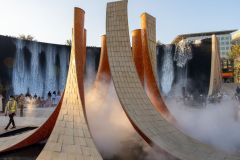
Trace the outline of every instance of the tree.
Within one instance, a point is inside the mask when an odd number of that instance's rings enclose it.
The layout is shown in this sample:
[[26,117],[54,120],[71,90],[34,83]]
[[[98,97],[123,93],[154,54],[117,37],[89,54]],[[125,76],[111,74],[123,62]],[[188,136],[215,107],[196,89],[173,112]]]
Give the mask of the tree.
[[66,45],[71,46],[72,45],[72,41],[73,40],[69,39],[67,40],[66,41]]
[[230,53],[229,51],[228,55],[230,59],[234,59],[238,57],[240,57],[240,45],[238,44],[234,45],[231,47]]
[[162,45],[161,41],[159,39],[156,44],[158,45],[156,46],[161,45]]
[[23,40],[36,41],[34,37],[31,35],[27,35],[21,34],[20,33],[19,38]]

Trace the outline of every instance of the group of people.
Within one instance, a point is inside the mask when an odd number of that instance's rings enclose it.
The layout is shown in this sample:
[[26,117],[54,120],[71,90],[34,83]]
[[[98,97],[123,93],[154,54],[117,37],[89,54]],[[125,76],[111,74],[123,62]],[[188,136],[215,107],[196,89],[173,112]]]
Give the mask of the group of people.
[[[206,103],[220,103],[223,97],[223,95],[220,91],[208,96],[202,92],[200,93],[195,93],[194,95],[189,93],[189,92],[186,91],[185,87],[182,88],[182,93],[184,104],[191,104],[192,106],[193,102],[198,105],[205,106],[208,104]],[[240,94],[240,87],[239,89],[239,96]]]
[[48,100],[47,98],[48,102],[50,100],[52,103],[52,105],[57,105],[60,100],[61,96],[61,92],[59,90],[57,94],[56,91],[52,91],[54,92],[52,94],[49,90],[48,95]]
[[213,103],[220,103],[223,97],[223,94],[221,92],[217,92],[217,93],[210,96],[208,96],[208,102]]
[[[37,105],[41,107],[47,107],[58,105],[56,104],[60,101],[61,95],[60,91],[56,94],[55,90],[52,94],[49,90],[47,100],[44,100],[43,96],[42,98],[38,97],[36,94],[32,97],[28,92],[25,96],[22,94],[18,95],[20,96],[15,96],[11,95],[7,103],[6,102],[5,111],[5,116],[9,115],[9,121],[6,127],[5,128],[6,131],[12,123],[12,129],[17,127],[15,125],[14,116],[16,115],[17,107],[20,109],[20,116],[23,116],[23,112],[24,106],[29,104],[29,103]],[[1,93],[0,96],[0,108],[3,108],[3,105],[2,101],[3,97]],[[4,109],[2,109],[2,110],[3,111]]]
[[[24,104],[29,105],[27,104],[35,105],[39,107],[49,107],[57,105],[61,97],[61,93],[59,90],[57,94],[56,95],[56,91],[52,91],[54,92],[52,94],[50,90],[47,95],[47,99],[44,99],[44,97],[40,97],[35,94],[33,97],[32,95],[28,93],[24,96],[25,95],[21,94],[20,95],[16,97],[17,102],[20,102],[20,104]],[[21,109],[21,105],[19,105],[20,107]]]

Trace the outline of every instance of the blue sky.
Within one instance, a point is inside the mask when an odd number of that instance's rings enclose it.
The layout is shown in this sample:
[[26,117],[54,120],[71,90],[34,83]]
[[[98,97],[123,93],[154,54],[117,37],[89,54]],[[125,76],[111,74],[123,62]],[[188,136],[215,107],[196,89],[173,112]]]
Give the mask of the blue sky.
[[[86,14],[85,21],[85,25],[88,31],[87,45],[94,46],[100,46],[100,36],[105,33],[105,21],[106,3],[112,0],[0,0],[0,34],[17,36],[20,34],[31,34],[39,41],[61,44],[64,44],[66,40],[71,38],[71,31],[73,15],[73,7],[79,7],[85,10]],[[148,12],[157,18],[157,39],[164,43],[169,43],[179,34],[219,30],[238,29],[240,28],[240,8],[239,10],[240,0],[129,0],[129,21],[130,31],[140,27],[140,15],[144,12]]]

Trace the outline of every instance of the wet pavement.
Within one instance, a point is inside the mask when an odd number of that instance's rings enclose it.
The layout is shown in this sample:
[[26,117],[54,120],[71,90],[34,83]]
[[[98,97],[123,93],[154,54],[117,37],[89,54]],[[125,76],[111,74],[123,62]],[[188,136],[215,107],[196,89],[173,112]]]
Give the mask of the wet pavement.
[[[19,108],[15,117],[14,118],[16,126],[16,127],[33,126],[39,126],[47,120],[47,119],[53,111],[55,107],[52,107],[48,108],[24,108],[23,117],[20,116]],[[1,113],[0,116],[0,133],[5,132],[5,130],[4,129],[7,124],[9,120],[9,117],[4,115],[4,113]],[[11,128],[11,127],[12,126],[8,127]]]
[[[3,134],[7,132],[11,132],[24,127],[33,126],[38,127],[42,125],[48,118],[51,114],[54,111],[55,107],[41,107],[34,105],[26,105],[26,106],[23,111],[23,116],[20,116],[20,110],[18,107],[16,115],[14,118],[16,126],[17,127],[15,129],[11,129],[11,125],[7,131],[4,129],[7,124],[10,118],[3,113],[0,113],[0,134]],[[31,160],[36,158],[37,156],[41,151],[44,146],[44,143],[40,143],[23,149],[12,152],[7,153],[3,155],[0,155],[0,160]],[[0,147],[2,142],[3,144],[5,139],[7,139],[8,140],[16,136],[8,136],[10,137],[6,137],[0,138]],[[22,135],[27,134],[31,132],[31,130],[28,131],[24,132],[23,132],[17,135]]]

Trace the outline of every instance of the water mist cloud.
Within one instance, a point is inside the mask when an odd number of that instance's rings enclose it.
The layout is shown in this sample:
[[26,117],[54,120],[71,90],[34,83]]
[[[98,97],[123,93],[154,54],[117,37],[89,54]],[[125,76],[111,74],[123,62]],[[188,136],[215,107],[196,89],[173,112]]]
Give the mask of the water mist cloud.
[[88,119],[91,132],[93,136],[95,142],[100,152],[106,160],[117,160],[115,159],[123,160],[127,159],[150,160],[159,160],[157,159],[166,160],[171,160],[168,155],[164,154],[153,148],[148,145],[139,135],[135,130],[131,124],[122,108],[115,91],[112,83],[109,85],[103,83],[99,83],[97,88],[92,89],[88,89],[86,96],[86,106]]
[[[91,130],[96,143],[98,147],[108,158],[113,156],[118,153],[122,146],[122,142],[124,141],[133,135],[135,131],[128,120],[124,112],[121,108],[121,106],[115,93],[113,87],[111,83],[110,88],[108,86],[101,84],[103,85],[98,86],[98,90],[94,89],[90,91],[86,94],[87,113]],[[109,92],[105,95],[100,94],[102,93],[107,93],[103,91],[109,88]]]
[[221,102],[221,103],[212,104],[208,104],[205,108],[195,108],[192,106],[185,106],[182,101],[178,101],[174,98],[170,98],[166,99],[167,106],[179,123],[183,132],[205,143],[210,144],[216,147],[216,148],[230,152],[240,152],[240,120],[237,120],[238,115],[237,114],[239,110],[237,106],[239,105],[228,96],[225,96]]

